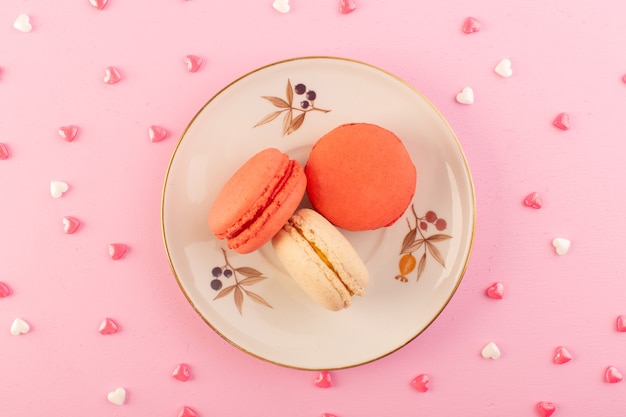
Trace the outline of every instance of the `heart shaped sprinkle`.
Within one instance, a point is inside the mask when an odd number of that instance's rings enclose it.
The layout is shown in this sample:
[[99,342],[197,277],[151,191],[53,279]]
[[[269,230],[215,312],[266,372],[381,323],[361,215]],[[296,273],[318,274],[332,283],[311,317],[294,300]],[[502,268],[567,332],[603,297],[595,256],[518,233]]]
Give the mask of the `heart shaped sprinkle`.
[[495,343],[496,342],[490,342],[483,348],[481,353],[484,359],[491,359],[495,360],[500,358],[501,357],[501,353],[498,347]]
[[511,61],[508,59],[502,59],[496,66],[494,70],[499,75],[506,78],[510,77],[513,73],[511,66]]
[[622,82],[626,83],[626,74],[622,76]]
[[290,10],[289,0],[274,0],[272,4],[273,8],[277,11],[281,13],[288,13]]
[[553,239],[552,244],[554,246],[555,250],[558,255],[565,255],[568,251],[571,245],[571,241],[565,238],[558,237]]
[[30,330],[30,326],[27,322],[20,318],[16,318],[13,322],[10,329],[10,333],[15,336],[28,333]]
[[187,71],[191,73],[193,73],[197,72],[200,68],[203,62],[203,58],[193,55],[187,55],[185,58],[185,63],[187,67]]
[[531,193],[525,197],[523,202],[525,206],[536,209],[540,209],[543,205],[543,200],[541,195],[537,192],[533,192]]
[[328,371],[322,371],[320,372],[319,372],[314,381],[314,383],[317,387],[322,388],[328,388],[333,386],[332,376],[330,372]]
[[465,104],[469,105],[474,103],[474,94],[472,88],[468,87],[465,87],[461,92],[457,94],[456,99],[457,102],[461,104]]
[[32,29],[32,25],[30,21],[30,16],[27,14],[20,14],[16,19],[13,25],[13,27],[17,30],[21,32],[26,33],[30,32]]
[[105,318],[101,323],[98,330],[100,334],[105,335],[110,335],[115,334],[119,331],[119,326],[113,319],[109,318]]
[[553,360],[554,364],[563,364],[569,362],[572,358],[572,357],[570,353],[565,347],[561,346],[560,346],[555,349]]
[[481,30],[481,26],[480,22],[476,19],[472,17],[467,17],[464,22],[462,27],[462,31],[467,34],[469,34],[477,32]]
[[109,254],[110,258],[114,260],[118,260],[122,258],[125,254],[127,251],[127,247],[125,244],[119,243],[113,243],[109,245]]
[[104,82],[107,84],[114,84],[120,81],[122,77],[119,71],[116,67],[110,66],[106,67],[105,71]]
[[70,126],[64,126],[59,128],[57,132],[60,137],[65,140],[69,142],[71,142],[76,138],[78,131],[78,127],[73,125],[68,125]]
[[79,220],[74,217],[70,216],[66,216],[62,219],[63,229],[64,233],[68,234],[72,234],[77,230],[81,223],[80,220]]
[[10,288],[6,283],[2,282],[0,282],[0,298],[8,297],[11,293],[11,289]]
[[155,127],[154,125],[149,127],[148,132],[149,138],[151,142],[159,142],[166,138],[168,135],[168,131],[162,127],[156,126]]
[[616,324],[616,330],[619,332],[626,332],[626,316],[622,315],[621,315],[617,317]]
[[196,411],[191,408],[187,406],[183,406],[179,412],[177,417],[196,417],[197,415]]
[[55,198],[60,198],[69,188],[68,184],[62,181],[51,181],[50,186],[50,192],[52,197]]
[[191,377],[190,370],[190,368],[188,364],[181,363],[176,366],[172,372],[171,376],[175,379],[179,381],[184,382],[188,381]]
[[2,143],[0,143],[0,160],[4,160],[8,159],[10,155],[9,150],[6,144]]
[[504,287],[502,283],[498,282],[496,282],[487,288],[486,291],[487,296],[494,299],[502,299],[504,294]]
[[556,116],[556,117],[553,122],[553,125],[558,128],[562,130],[568,130],[570,127],[570,119],[568,114],[566,113],[561,113]]
[[538,412],[541,417],[550,417],[556,410],[556,405],[552,403],[548,402],[541,402],[537,403],[536,408]]
[[126,395],[126,391],[124,388],[120,387],[111,392],[108,393],[107,398],[110,403],[121,406],[125,403]]
[[622,381],[623,380],[623,376],[614,366],[610,366],[606,369],[605,374],[605,381],[608,383],[617,383]]
[[329,413],[323,413],[321,417],[337,417],[336,415]]
[[339,12],[342,14],[346,14],[350,13],[356,9],[356,1],[354,0],[339,0]]
[[426,374],[420,374],[411,381],[411,384],[417,391],[422,392],[426,392],[429,390],[430,376]]
[[106,5],[107,5],[108,1],[109,0],[89,0],[89,2],[91,5],[99,10],[103,10]]

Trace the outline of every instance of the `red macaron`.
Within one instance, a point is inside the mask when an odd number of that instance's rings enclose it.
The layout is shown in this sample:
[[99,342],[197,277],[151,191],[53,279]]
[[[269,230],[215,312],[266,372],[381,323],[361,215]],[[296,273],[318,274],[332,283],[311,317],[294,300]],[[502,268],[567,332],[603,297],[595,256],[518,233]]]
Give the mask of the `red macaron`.
[[274,148],[268,148],[257,153],[241,166],[228,180],[215,199],[208,216],[209,227],[218,239],[228,239],[228,247],[239,253],[247,253],[257,250],[266,243],[281,229],[298,207],[301,202],[306,189],[306,178],[302,166],[296,161],[290,159],[288,155]]
[[392,132],[374,124],[364,123],[352,123],[339,126],[326,134],[316,142],[310,153],[305,169],[307,180],[307,193],[313,207],[336,226],[351,231],[372,230],[391,225],[402,216],[408,207],[415,193],[417,178],[417,172],[410,155],[400,138]]

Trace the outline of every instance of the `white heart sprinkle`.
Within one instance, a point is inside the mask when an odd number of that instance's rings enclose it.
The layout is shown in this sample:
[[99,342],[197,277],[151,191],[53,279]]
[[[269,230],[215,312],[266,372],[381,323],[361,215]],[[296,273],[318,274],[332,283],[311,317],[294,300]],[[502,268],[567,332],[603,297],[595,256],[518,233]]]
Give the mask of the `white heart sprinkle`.
[[274,1],[272,5],[274,9],[281,13],[288,13],[290,10],[289,0],[274,0]]
[[30,23],[30,19],[29,15],[25,14],[20,14],[15,21],[13,25],[13,27],[17,30],[21,32],[27,33],[31,31],[32,29],[32,24]]
[[484,358],[487,359],[499,359],[501,355],[501,353],[498,347],[495,343],[496,342],[489,342],[483,349],[481,353]]
[[511,66],[511,61],[508,59],[503,59],[503,60],[499,62],[495,68],[495,72],[499,75],[503,77],[510,77],[513,73]]
[[68,184],[64,182],[60,181],[51,181],[50,186],[50,191],[53,198],[60,198],[69,188]]
[[457,94],[456,99],[457,103],[465,104],[469,105],[474,103],[474,94],[472,88],[468,87],[465,87],[461,92]]
[[108,393],[107,397],[108,401],[112,403],[112,404],[119,405],[120,406],[124,404],[126,396],[126,391],[124,388],[120,387],[113,391]]
[[30,326],[27,322],[20,318],[16,318],[12,323],[10,331],[12,335],[17,336],[21,334],[25,334],[29,332],[30,330]]
[[561,238],[559,237],[553,239],[552,244],[555,248],[557,254],[560,255],[565,255],[568,251],[571,245],[571,241],[565,238]]

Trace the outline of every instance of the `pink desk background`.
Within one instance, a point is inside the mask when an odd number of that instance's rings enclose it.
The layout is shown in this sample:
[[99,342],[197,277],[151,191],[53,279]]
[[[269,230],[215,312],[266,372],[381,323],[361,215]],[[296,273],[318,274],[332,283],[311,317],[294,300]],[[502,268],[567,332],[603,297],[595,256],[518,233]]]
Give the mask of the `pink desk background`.
[[[183,405],[193,408],[199,416],[376,416],[538,416],[535,405],[542,400],[557,404],[556,416],[623,416],[626,411],[626,382],[606,383],[603,372],[611,365],[626,374],[626,334],[616,331],[616,317],[626,313],[626,280],[623,272],[626,195],[623,191],[626,93],[625,8],[620,2],[493,0],[422,2],[411,0],[359,0],[353,14],[340,15],[337,0],[291,0],[291,13],[279,14],[269,1],[112,0],[100,11],[84,0],[3,0],[0,4],[0,141],[10,150],[10,158],[0,161],[0,280],[12,289],[11,295],[0,299],[0,416],[177,416]],[[473,254],[463,282],[447,308],[426,332],[397,353],[360,367],[332,372],[334,386],[324,390],[313,385],[317,372],[288,369],[253,358],[225,342],[196,315],[176,284],[161,241],[160,202],[165,171],[172,151],[191,117],[214,93],[239,76],[270,62],[305,55],[334,55],[361,60],[395,73],[424,93],[441,111],[458,135],[472,169],[477,199],[477,225]],[[123,259],[112,262],[107,253],[111,242],[124,242],[130,249]],[[543,194],[544,207],[536,210],[523,206],[522,199],[533,190]],[[183,383],[169,376],[178,363],[190,364],[192,379]],[[558,235],[573,241],[568,254],[558,257],[550,243]],[[97,332],[104,317],[115,318],[121,331],[105,337]],[[74,235],[63,234],[61,219],[70,214],[83,222]],[[409,384],[420,373],[431,375],[430,391],[421,394]],[[21,13],[29,14],[34,28],[29,34],[14,30],[13,23]],[[60,199],[52,199],[48,186],[53,179],[67,182],[70,188]],[[494,340],[503,354],[497,361],[481,358],[481,348]],[[124,79],[112,86],[102,82],[106,66],[117,66]],[[15,337],[8,330],[17,316],[31,324],[31,332]],[[127,389],[126,404],[119,406],[107,402],[107,393],[118,387]],[[505,286],[504,300],[488,299],[484,290],[496,280]],[[73,143],[60,139],[56,129],[73,124],[81,129]],[[513,76],[502,79],[493,69],[503,57],[512,60]],[[467,35],[460,30],[467,16],[474,16],[482,23],[482,31]],[[150,142],[147,131],[152,124],[164,127],[170,135],[162,142]],[[474,89],[475,104],[465,106],[454,101],[457,93],[468,86]],[[189,53],[205,59],[198,73],[188,73],[183,59]],[[556,346],[566,346],[574,358],[561,366],[552,361]],[[563,132],[551,124],[561,111],[570,114],[571,129]]]

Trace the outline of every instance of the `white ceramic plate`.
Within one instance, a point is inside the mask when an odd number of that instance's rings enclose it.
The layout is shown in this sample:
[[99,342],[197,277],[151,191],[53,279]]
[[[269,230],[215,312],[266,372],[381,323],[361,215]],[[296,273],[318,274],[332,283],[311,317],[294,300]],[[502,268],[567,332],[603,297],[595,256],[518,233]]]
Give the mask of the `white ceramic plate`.
[[[382,70],[360,62],[333,57],[305,57],[274,63],[249,73],[224,88],[202,108],[188,126],[172,157],[165,181],[162,205],[162,222],[164,241],[171,265],[182,290],[195,309],[216,332],[242,350],[270,362],[301,369],[335,369],[360,365],[382,357],[402,347],[426,329],[444,309],[462,279],[472,246],[475,223],[475,203],[471,176],[461,148],[449,125],[429,101],[404,81]],[[418,169],[418,182],[412,205],[403,217],[391,227],[368,232],[346,233],[366,263],[371,279],[366,296],[354,298],[352,306],[344,311],[330,312],[313,303],[286,273],[273,253],[271,243],[254,253],[243,255],[225,249],[224,243],[216,240],[207,227],[207,212],[224,182],[253,154],[267,147],[279,148],[304,164],[314,141],[338,125],[349,122],[365,122],[377,124],[394,132],[403,140]],[[298,83],[317,93],[314,101],[293,92]],[[215,277],[214,272],[235,271]],[[305,100],[310,103],[306,110],[300,104]]]

